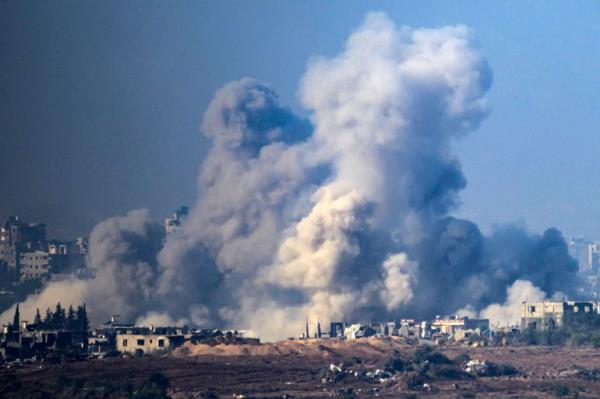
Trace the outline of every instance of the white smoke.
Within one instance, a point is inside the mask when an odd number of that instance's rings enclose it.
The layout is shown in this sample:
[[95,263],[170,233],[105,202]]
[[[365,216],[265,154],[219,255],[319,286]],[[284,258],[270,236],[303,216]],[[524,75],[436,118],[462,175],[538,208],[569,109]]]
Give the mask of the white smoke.
[[384,273],[384,289],[380,290],[381,299],[389,312],[397,309],[402,305],[409,302],[413,297],[412,287],[414,282],[417,264],[410,261],[405,253],[397,253],[389,256],[383,263]]
[[479,317],[489,319],[492,325],[505,326],[512,326],[520,324],[521,312],[524,300],[532,302],[541,301],[546,299],[546,293],[528,281],[524,280],[517,280],[512,285],[507,288],[507,296],[506,301],[502,304],[493,304],[488,306],[481,311]]
[[[227,327],[251,329],[267,340],[297,335],[306,323],[394,318],[401,316],[426,317],[470,306],[473,312],[507,321],[520,290],[528,288],[532,295],[570,289],[574,284],[575,265],[558,230],[550,229],[540,236],[528,234],[516,227],[502,227],[486,238],[473,223],[448,216],[458,202],[458,193],[467,183],[451,150],[452,142],[478,127],[489,111],[484,94],[491,86],[491,73],[484,58],[470,44],[470,30],[463,26],[428,29],[397,28],[383,13],[374,13],[350,36],[342,52],[333,58],[318,58],[310,63],[300,85],[301,102],[310,112],[310,123],[280,104],[274,90],[250,78],[226,84],[215,95],[204,116],[201,129],[213,144],[199,177],[200,196],[180,230],[170,235],[159,253],[160,239],[146,213],[138,211],[103,222],[93,230],[88,265],[95,273],[94,280],[71,282],[76,302],[86,302],[96,322],[116,312],[129,319],[152,324],[188,323],[204,327]],[[55,283],[27,301],[28,309],[59,300],[64,287]]]

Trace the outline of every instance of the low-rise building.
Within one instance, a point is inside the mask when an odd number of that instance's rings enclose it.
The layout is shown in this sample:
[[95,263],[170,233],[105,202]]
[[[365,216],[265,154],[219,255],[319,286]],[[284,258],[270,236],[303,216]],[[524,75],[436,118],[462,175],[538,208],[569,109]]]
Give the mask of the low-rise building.
[[453,335],[457,330],[471,330],[478,329],[482,331],[489,329],[489,319],[471,319],[468,317],[453,317],[445,319],[441,318],[437,318],[433,321],[431,325],[432,329],[436,330],[440,333]]
[[144,354],[155,352],[161,350],[169,350],[183,343],[184,339],[184,335],[171,336],[149,333],[151,334],[122,334],[116,336],[116,350],[120,352],[130,353],[134,354],[140,351]]

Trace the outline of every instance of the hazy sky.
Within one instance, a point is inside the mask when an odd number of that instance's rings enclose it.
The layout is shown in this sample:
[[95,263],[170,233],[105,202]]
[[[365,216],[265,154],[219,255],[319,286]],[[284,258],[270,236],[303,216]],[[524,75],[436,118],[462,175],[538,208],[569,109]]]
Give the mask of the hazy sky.
[[600,183],[596,175],[600,167],[600,2],[464,2],[238,1],[234,2],[174,1],[42,1],[0,0],[0,217],[18,213],[25,220],[48,222],[52,236],[65,237],[86,234],[101,219],[139,207],[148,207],[156,219],[161,219],[181,204],[192,204],[196,194],[196,176],[209,144],[198,131],[202,115],[215,90],[228,81],[250,75],[271,85],[295,111],[307,115],[299,106],[296,94],[299,80],[310,56],[338,54],[348,34],[362,21],[367,11],[383,10],[401,25],[436,27],[451,24],[465,24],[473,29],[476,43],[493,68],[494,82],[488,98],[494,110],[481,128],[456,144],[468,183],[458,215],[468,216],[485,229],[497,222],[522,221],[534,230],[556,225],[568,235],[579,234],[600,238]]

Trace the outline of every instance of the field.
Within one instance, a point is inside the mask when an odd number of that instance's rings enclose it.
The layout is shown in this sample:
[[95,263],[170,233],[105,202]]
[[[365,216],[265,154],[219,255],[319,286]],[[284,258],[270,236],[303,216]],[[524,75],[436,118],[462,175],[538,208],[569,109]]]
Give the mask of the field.
[[[185,346],[168,355],[94,360],[56,365],[37,363],[3,366],[0,372],[0,398],[103,397],[108,398],[131,397],[150,375],[159,372],[169,379],[168,396],[175,398],[251,398],[388,397],[475,398],[553,398],[557,397],[600,398],[600,375],[596,369],[600,364],[600,350],[592,348],[540,347],[496,347],[468,348],[456,345],[426,350],[397,339],[367,339],[354,341],[320,340],[284,342],[276,344],[252,345]],[[490,366],[480,376],[465,372],[465,365],[469,358]],[[376,371],[387,367],[390,373]],[[391,371],[390,364],[397,368]]]

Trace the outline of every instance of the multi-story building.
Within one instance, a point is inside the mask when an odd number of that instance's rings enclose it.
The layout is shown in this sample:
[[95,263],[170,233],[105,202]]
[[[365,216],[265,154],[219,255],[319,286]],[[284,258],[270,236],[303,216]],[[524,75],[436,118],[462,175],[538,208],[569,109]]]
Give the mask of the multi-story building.
[[8,219],[0,230],[0,270],[11,279],[18,280],[21,276],[20,267],[21,253],[40,251],[45,251],[47,246],[46,239],[46,225],[41,223],[33,223],[29,224],[22,222],[17,216],[13,216]]
[[19,261],[20,277],[21,281],[33,279],[39,279],[44,277],[50,272],[50,256],[47,251],[36,250],[20,253],[20,263]]
[[576,237],[570,239],[568,243],[568,250],[570,255],[577,261],[580,272],[591,273],[598,273],[600,266],[600,243],[596,241],[591,241],[583,237]]
[[50,240],[48,243],[48,252],[50,259],[50,267],[52,273],[64,273],[70,271],[70,260],[72,257],[71,250],[70,250],[73,246],[73,242],[64,241]]

